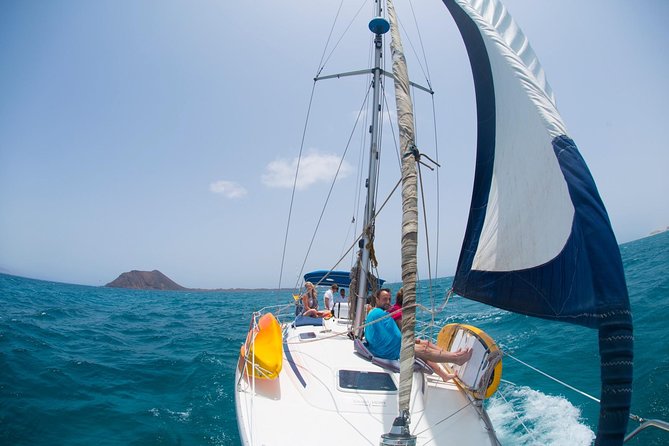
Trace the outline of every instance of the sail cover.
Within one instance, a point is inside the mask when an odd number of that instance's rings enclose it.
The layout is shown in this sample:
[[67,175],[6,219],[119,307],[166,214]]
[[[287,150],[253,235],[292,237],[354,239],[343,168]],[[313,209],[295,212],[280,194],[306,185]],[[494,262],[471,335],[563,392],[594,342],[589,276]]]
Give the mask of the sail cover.
[[630,307],[620,254],[607,214],[589,170],[562,122],[543,70],[526,38],[501,3],[496,0],[443,0],[461,32],[472,66],[476,95],[478,125],[476,170],[470,214],[453,287],[462,296],[515,312],[549,319],[565,321],[599,329],[603,387],[598,444],[619,444],[625,432],[631,396],[632,359],[632,331]]

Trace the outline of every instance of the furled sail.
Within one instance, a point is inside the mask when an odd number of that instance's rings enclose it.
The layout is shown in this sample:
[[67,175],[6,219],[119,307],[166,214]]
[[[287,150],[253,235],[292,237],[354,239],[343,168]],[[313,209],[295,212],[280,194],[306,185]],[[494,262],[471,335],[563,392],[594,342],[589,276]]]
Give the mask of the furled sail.
[[478,126],[477,156],[473,195],[467,228],[453,286],[455,292],[468,298],[515,312],[543,318],[569,322],[599,329],[602,387],[600,417],[597,438],[597,444],[621,444],[626,430],[631,396],[632,366],[632,325],[629,301],[620,254],[607,214],[589,170],[562,122],[544,72],[526,38],[501,3],[496,0],[443,0],[462,34],[472,67],[476,94]]
[[392,0],[387,0],[387,7],[391,36],[391,50],[393,61],[394,84],[400,141],[400,150],[403,155],[402,166],[402,238],[401,256],[402,264],[403,305],[402,322],[402,339],[400,355],[400,378],[399,411],[409,413],[411,389],[413,377],[414,354],[415,304],[417,268],[417,240],[418,230],[417,183],[416,160],[414,155],[415,139],[413,106],[411,101],[408,71],[402,47],[395,9]]

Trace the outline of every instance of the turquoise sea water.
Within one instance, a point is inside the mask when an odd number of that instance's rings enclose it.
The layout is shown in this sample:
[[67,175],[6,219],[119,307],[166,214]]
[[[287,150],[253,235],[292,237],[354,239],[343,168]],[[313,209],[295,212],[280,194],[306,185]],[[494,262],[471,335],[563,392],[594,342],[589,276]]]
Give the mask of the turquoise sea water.
[[[0,445],[239,445],[234,406],[234,366],[248,326],[251,311],[262,306],[283,303],[291,296],[274,291],[199,292],[165,292],[124,290],[53,283],[0,274]],[[669,420],[669,348],[666,310],[669,303],[669,232],[621,245],[635,323],[635,374],[632,412],[642,417]],[[587,445],[591,442],[599,409],[595,402],[548,379],[507,357],[504,361],[503,384],[487,406],[504,445]],[[454,297],[442,315],[443,322],[454,320],[478,325],[492,335],[506,352],[591,395],[599,396],[599,368],[596,331],[516,315]],[[637,445],[669,445],[669,434],[646,430],[628,444]],[[442,278],[434,286],[440,297],[451,280]]]

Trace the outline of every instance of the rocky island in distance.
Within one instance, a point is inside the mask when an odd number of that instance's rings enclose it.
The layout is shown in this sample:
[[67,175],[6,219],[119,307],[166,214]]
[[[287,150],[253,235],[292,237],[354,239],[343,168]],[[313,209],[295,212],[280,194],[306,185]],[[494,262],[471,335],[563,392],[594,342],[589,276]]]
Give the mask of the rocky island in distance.
[[[219,288],[213,289],[191,288],[184,287],[178,284],[161,272],[157,270],[149,271],[143,271],[134,270],[120,274],[115,280],[106,284],[105,287],[145,290],[172,291],[215,292],[226,291],[235,291],[252,290],[249,288]],[[271,288],[253,288],[253,290],[268,290]]]
[[143,271],[133,270],[131,271],[122,273],[118,278],[105,285],[106,287],[149,290],[180,291],[190,290],[178,284],[157,270],[149,271]]

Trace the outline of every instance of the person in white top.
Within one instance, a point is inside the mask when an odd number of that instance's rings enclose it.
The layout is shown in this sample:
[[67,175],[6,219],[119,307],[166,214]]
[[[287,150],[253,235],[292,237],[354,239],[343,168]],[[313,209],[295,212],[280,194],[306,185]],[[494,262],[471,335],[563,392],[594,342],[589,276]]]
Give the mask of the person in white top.
[[339,288],[337,284],[333,284],[330,289],[329,289],[325,292],[324,297],[325,308],[331,311],[331,313],[334,307],[334,300],[335,302],[334,293],[336,293],[337,292]]
[[340,297],[338,298],[335,297],[335,303],[339,303],[348,302],[348,300],[346,296],[346,290],[343,288],[341,288],[340,291]]

